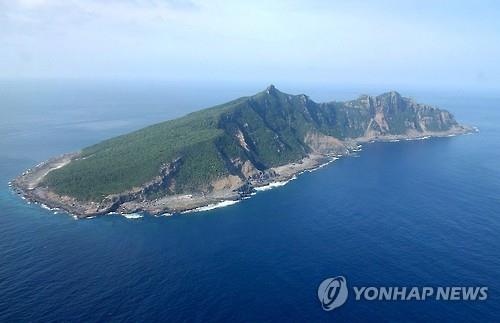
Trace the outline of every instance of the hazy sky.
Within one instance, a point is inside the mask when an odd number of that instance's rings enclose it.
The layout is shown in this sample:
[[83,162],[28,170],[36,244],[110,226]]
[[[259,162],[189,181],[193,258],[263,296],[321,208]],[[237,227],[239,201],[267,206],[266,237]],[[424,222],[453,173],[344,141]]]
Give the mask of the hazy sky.
[[396,84],[500,88],[500,1],[353,1],[275,0],[264,1],[178,0],[0,0],[0,77],[101,78],[192,80],[256,81],[265,83],[289,80],[354,84]]

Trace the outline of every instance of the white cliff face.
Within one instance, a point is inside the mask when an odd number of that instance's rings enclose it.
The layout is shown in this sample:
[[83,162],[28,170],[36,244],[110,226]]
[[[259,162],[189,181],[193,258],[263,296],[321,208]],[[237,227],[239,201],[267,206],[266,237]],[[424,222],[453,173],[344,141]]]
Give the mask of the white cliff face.
[[247,151],[249,151],[250,150],[248,145],[246,141],[245,140],[244,135],[241,130],[238,129],[236,134],[236,138],[237,138],[239,143],[241,147]]
[[317,132],[310,132],[305,136],[304,141],[311,149],[313,153],[326,154],[345,154],[348,150],[346,143],[336,138],[331,136],[327,136]]
[[[458,125],[450,113],[430,106],[416,103],[413,99],[403,97],[398,93],[393,91],[377,96],[370,96],[364,95],[355,100],[347,102],[346,106],[354,108],[363,109],[368,112],[369,119],[364,130],[364,136],[396,135],[408,133],[423,132],[431,132],[446,131]],[[362,127],[362,122],[358,126]]]

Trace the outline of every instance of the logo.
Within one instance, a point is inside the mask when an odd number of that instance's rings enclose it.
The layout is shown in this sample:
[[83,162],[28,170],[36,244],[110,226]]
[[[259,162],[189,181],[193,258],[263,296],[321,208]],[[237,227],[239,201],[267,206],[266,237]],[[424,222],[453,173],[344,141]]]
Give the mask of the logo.
[[348,290],[346,280],[344,276],[338,276],[333,278],[328,278],[323,281],[318,288],[318,298],[322,304],[322,308],[326,311],[331,311],[341,306],[346,302],[348,295]]
[[[444,301],[484,301],[488,299],[488,286],[352,286],[352,302],[365,301],[416,301],[420,302],[429,300]],[[341,306],[346,302],[349,292],[345,276],[336,276],[338,277],[328,278],[321,282],[318,288],[317,295],[324,311],[331,311]]]

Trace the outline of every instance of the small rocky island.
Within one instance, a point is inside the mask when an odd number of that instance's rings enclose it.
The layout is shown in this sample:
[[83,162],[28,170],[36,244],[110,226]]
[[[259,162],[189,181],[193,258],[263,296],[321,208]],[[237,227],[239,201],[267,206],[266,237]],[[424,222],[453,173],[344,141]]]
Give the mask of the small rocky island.
[[294,95],[283,93],[271,85],[262,92],[190,114],[180,118],[153,125],[134,132],[107,140],[74,153],[65,154],[42,163],[28,170],[11,182],[12,187],[26,199],[66,211],[78,217],[88,217],[116,212],[122,213],[147,212],[153,214],[180,212],[225,201],[235,201],[248,196],[258,189],[274,183],[287,181],[300,172],[320,166],[339,156],[348,154],[366,142],[425,138],[429,136],[449,136],[471,132],[473,129],[459,124],[449,112],[416,102],[395,92],[374,96],[363,95],[353,101],[317,103],[305,95]]

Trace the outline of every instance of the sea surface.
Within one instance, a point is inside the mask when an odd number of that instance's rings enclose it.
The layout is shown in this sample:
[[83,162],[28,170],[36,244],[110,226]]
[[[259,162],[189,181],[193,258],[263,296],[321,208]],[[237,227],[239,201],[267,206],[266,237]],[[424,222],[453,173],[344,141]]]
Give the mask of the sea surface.
[[[448,138],[367,144],[357,155],[340,159],[312,173],[306,173],[284,186],[257,194],[252,198],[224,208],[167,217],[139,216],[132,218],[115,215],[83,220],[28,204],[9,189],[8,182],[22,171],[52,156],[79,149],[103,139],[264,89],[268,85],[178,84],[165,82],[57,81],[0,81],[0,322],[53,321],[163,321],[300,322],[335,321],[386,321],[499,322],[500,315],[500,94],[487,92],[403,90],[401,94],[451,110],[460,122],[479,127],[480,133]],[[356,301],[351,294],[345,304],[329,313],[323,310],[317,296],[317,288],[325,278],[345,275],[348,286],[488,286],[488,299],[484,301]],[[361,93],[378,94],[384,89],[317,87],[309,91],[299,85],[280,87],[283,91],[311,93],[317,101],[354,98]]]

